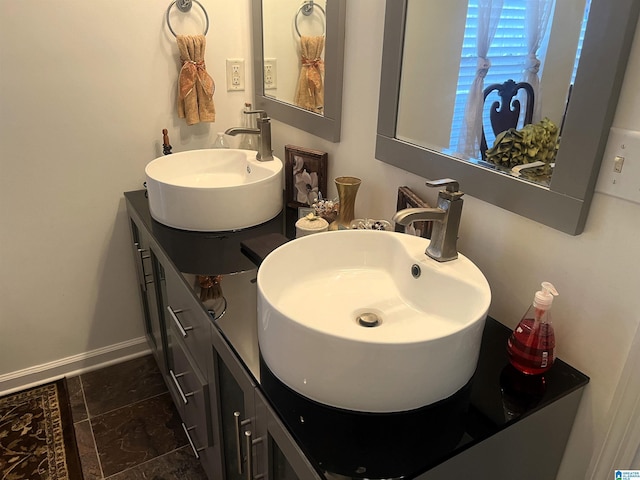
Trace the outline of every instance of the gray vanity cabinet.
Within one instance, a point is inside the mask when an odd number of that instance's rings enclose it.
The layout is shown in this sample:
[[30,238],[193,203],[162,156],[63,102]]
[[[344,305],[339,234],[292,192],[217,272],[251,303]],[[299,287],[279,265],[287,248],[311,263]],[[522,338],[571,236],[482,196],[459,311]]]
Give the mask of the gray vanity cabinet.
[[211,413],[217,404],[211,401],[210,391],[216,390],[208,384],[207,370],[212,363],[208,314],[199,302],[189,291],[182,278],[136,213],[131,207],[129,211],[134,258],[144,318],[145,333],[149,344],[182,420],[182,426],[195,456],[200,459],[209,478],[219,480],[220,453],[214,441]]

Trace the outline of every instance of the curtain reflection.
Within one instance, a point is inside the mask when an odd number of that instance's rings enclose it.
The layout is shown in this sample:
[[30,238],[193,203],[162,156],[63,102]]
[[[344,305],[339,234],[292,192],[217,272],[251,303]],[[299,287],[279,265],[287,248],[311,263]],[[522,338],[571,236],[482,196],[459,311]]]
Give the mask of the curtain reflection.
[[467,99],[464,120],[458,146],[458,151],[471,158],[478,158],[480,153],[480,147],[482,127],[482,120],[484,101],[483,93],[484,85],[484,80],[491,65],[488,55],[489,50],[497,29],[503,6],[503,0],[479,0],[478,30],[476,39],[477,61],[476,74]]
[[541,119],[541,111],[542,99],[540,89],[540,82],[539,73],[541,62],[537,55],[546,34],[554,0],[527,0],[525,20],[526,20],[525,31],[525,35],[527,43],[527,56],[525,60],[524,69],[523,81],[531,85],[536,100],[534,104],[533,123],[538,123]]

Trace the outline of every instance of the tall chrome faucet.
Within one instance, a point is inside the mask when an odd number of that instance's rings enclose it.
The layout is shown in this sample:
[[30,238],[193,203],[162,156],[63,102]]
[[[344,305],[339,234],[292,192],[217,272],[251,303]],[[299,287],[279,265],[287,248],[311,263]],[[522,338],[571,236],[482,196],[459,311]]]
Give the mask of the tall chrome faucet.
[[463,202],[461,197],[465,194],[459,190],[459,183],[454,180],[448,178],[432,181],[427,181],[426,185],[430,187],[447,187],[438,194],[437,208],[409,208],[397,211],[393,218],[393,222],[406,226],[416,221],[434,221],[431,240],[425,252],[428,256],[440,262],[444,262],[456,259],[458,255],[457,248],[457,240]]
[[258,135],[258,152],[255,157],[259,161],[268,161],[273,159],[271,144],[271,128],[270,119],[264,110],[254,110],[252,111],[244,111],[243,114],[259,114],[259,118],[257,118],[257,128],[232,127],[225,131],[225,134],[233,136],[240,134],[245,134]]

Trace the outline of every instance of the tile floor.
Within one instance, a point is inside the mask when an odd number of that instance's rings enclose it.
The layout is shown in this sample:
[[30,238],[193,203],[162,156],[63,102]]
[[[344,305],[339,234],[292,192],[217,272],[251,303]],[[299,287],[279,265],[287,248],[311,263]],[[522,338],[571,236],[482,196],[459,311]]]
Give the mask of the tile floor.
[[179,416],[152,356],[146,356],[67,379],[78,446],[85,480],[141,480],[145,479],[162,480],[207,480],[199,462],[194,456],[182,429]]

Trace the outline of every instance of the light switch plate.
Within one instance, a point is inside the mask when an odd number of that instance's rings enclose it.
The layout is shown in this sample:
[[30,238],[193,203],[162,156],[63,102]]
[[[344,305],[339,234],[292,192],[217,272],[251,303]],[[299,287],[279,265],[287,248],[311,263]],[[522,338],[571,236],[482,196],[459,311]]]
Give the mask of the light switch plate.
[[237,58],[235,59],[226,59],[226,71],[227,91],[241,91],[245,90],[245,68],[244,59]]
[[627,130],[612,126],[602,162],[595,191],[637,203],[640,203],[640,131]]

